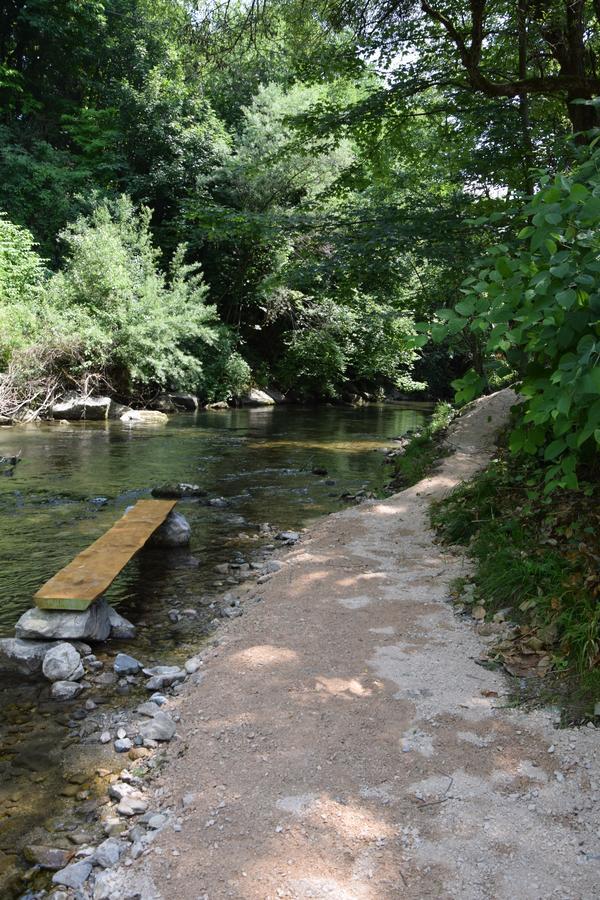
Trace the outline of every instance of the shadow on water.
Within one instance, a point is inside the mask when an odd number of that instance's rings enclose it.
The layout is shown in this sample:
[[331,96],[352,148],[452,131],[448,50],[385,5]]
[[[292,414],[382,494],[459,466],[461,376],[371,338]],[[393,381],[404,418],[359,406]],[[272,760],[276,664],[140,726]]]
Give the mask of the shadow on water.
[[[376,404],[358,409],[341,407],[242,409],[173,416],[164,427],[128,428],[118,422],[39,425],[0,431],[0,456],[22,452],[22,459],[10,478],[0,478],[0,635],[12,635],[15,621],[32,603],[32,596],[42,583],[113,524],[129,504],[149,495],[152,487],[166,481],[196,482],[212,497],[225,497],[227,506],[218,509],[190,499],[177,505],[193,526],[190,549],[171,553],[146,548],[132,561],[108,592],[107,598],[138,626],[138,638],[127,648],[146,662],[162,661],[194,651],[215,614],[207,606],[218,587],[214,566],[238,553],[248,561],[269,538],[257,539],[259,523],[269,522],[278,529],[297,529],[345,505],[339,496],[362,489],[377,490],[388,475],[377,448],[423,423],[424,411]],[[61,705],[48,700],[48,686],[3,683],[0,687],[0,894],[15,897],[25,889],[21,880],[16,888],[11,884],[16,852],[33,839],[73,848],[67,837],[94,820],[93,745],[80,743],[72,715],[85,715],[77,704]],[[196,615],[170,623],[168,611],[191,609]],[[126,701],[109,690],[98,701],[115,706]],[[325,477],[311,474],[315,466],[328,470]]]

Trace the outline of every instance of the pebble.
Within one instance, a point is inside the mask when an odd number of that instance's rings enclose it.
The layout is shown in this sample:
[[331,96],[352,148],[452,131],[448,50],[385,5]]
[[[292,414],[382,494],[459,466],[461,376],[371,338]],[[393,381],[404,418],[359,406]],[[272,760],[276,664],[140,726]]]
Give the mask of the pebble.
[[111,736],[110,732],[106,731],[105,731],[101,733],[100,737],[100,741],[102,744],[106,744],[110,742],[111,740]]
[[121,739],[117,739],[114,743],[114,747],[115,751],[119,753],[123,753],[128,751],[132,749],[133,745],[132,741],[128,738]]

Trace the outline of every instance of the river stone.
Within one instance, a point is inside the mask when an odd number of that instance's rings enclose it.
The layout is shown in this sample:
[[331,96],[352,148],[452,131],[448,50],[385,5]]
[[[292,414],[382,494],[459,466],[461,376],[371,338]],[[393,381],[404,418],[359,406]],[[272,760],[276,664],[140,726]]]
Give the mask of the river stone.
[[75,420],[104,420],[108,418],[109,412],[111,405],[111,399],[105,396],[97,397],[92,397],[75,394],[71,394],[62,401],[53,405],[52,410],[52,415],[54,419],[61,419],[70,421]]
[[77,681],[83,676],[84,672],[80,655],[77,651],[71,644],[64,642],[56,645],[48,650],[43,660],[42,669],[44,676],[52,682],[67,681]]
[[198,485],[189,483],[165,483],[153,488],[151,492],[154,497],[170,499],[177,499],[199,497],[205,497],[208,493]]
[[23,853],[28,862],[39,866],[43,869],[50,870],[58,870],[63,869],[67,865],[74,855],[74,851],[38,845],[30,845],[25,847]]
[[42,663],[49,649],[54,645],[44,641],[23,640],[18,638],[5,638],[0,640],[0,672],[5,673],[22,675],[28,677],[42,676]]
[[35,607],[28,610],[20,618],[15,627],[16,637],[30,640],[47,639],[105,641],[110,633],[109,607],[105,599],[101,598],[90,605],[88,609],[80,612],[39,609]]
[[73,681],[56,681],[52,684],[51,695],[53,699],[61,701],[67,701],[73,699],[79,695],[84,689],[83,685]]
[[264,391],[254,388],[241,398],[242,405],[253,406],[271,406],[275,405],[275,400]]
[[224,400],[219,400],[221,401],[216,401],[212,403],[206,404],[205,408],[210,410],[214,410],[229,409],[229,403]]
[[69,865],[54,874],[52,879],[53,883],[76,889],[81,887],[90,876],[92,869],[92,864],[86,860],[83,860]]
[[108,611],[110,627],[110,636],[115,639],[130,640],[136,638],[136,630],[135,626],[122,616],[110,605]]
[[92,858],[92,861],[103,868],[109,868],[117,864],[126,847],[125,843],[114,838],[108,838],[97,847]]
[[186,671],[176,666],[157,666],[152,668],[143,670],[146,675],[150,676],[145,685],[147,690],[158,691],[177,682],[185,679],[187,674]]
[[283,531],[276,534],[275,539],[279,541],[290,543],[294,543],[298,541],[300,536],[298,532],[292,531]]
[[199,404],[197,396],[187,393],[181,393],[170,393],[169,396],[176,408],[192,412],[197,411]]
[[123,753],[129,751],[133,747],[133,743],[130,739],[125,737],[126,738],[118,738],[114,743],[114,748],[117,753]]
[[173,547],[179,547],[189,544],[191,536],[191,528],[188,522],[182,514],[175,511],[171,511],[164,522],[154,533],[150,539],[149,543],[156,546]]
[[166,713],[159,711],[154,717],[144,722],[139,726],[140,733],[145,740],[170,741],[176,732],[176,725],[172,718]]
[[141,715],[151,718],[155,717],[159,711],[159,706],[156,702],[148,701],[143,703],[138,706],[136,711]]
[[134,425],[138,424],[147,425],[158,425],[165,424],[168,420],[168,416],[164,413],[157,410],[130,410],[120,417],[120,421],[126,424]]
[[118,653],[114,661],[113,669],[116,674],[120,676],[136,674],[141,668],[139,661],[127,654],[122,653]]

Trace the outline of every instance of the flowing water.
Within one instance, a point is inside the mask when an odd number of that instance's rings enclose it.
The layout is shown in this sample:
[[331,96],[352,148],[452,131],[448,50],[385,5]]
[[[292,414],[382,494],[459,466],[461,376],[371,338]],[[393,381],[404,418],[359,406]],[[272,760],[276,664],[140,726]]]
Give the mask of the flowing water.
[[[192,526],[192,544],[186,551],[142,551],[124,570],[106,596],[138,629],[138,638],[125,648],[145,662],[168,662],[196,650],[215,613],[208,606],[218,591],[228,589],[227,580],[215,574],[215,565],[237,556],[251,562],[269,538],[259,534],[258,525],[268,522],[279,529],[297,529],[347,504],[340,495],[381,488],[389,474],[379,449],[424,421],[424,411],[392,405],[374,405],[361,408],[327,407],[311,408],[289,407],[227,410],[174,416],[162,427],[126,427],[118,422],[39,425],[0,430],[0,457],[21,451],[22,459],[9,478],[0,468],[0,635],[12,635],[16,620],[31,604],[36,589],[76,554],[110,527],[127,507],[163,482],[191,482],[200,485],[212,497],[224,497],[228,505],[218,509],[192,499],[177,504]],[[48,700],[48,686],[3,682],[0,687],[0,895],[21,896],[25,890],[20,850],[30,841],[68,847],[65,835],[73,837],[76,824],[94,820],[93,782],[87,769],[95,764],[88,745],[82,745],[74,733],[73,707]],[[198,615],[171,622],[168,612],[192,608]],[[113,693],[95,700],[114,705],[128,700]],[[311,474],[314,467],[327,469],[327,476]],[[76,815],[66,805],[77,803]]]

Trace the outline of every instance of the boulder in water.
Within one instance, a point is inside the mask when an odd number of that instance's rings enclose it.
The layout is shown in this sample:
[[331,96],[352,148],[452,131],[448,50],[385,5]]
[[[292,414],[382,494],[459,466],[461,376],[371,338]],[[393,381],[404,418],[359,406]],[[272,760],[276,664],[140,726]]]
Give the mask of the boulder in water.
[[43,661],[42,668],[43,673],[46,678],[53,682],[64,681],[76,681],[83,677],[84,672],[80,655],[77,651],[70,643],[62,642],[49,649],[46,654]]
[[180,547],[189,544],[191,537],[191,528],[187,520],[182,514],[172,510],[164,522],[154,533],[148,543],[156,546],[171,547]]
[[54,419],[59,419],[71,421],[78,420],[89,420],[94,421],[107,419],[112,402],[110,398],[105,396],[95,397],[76,394],[70,394],[62,401],[53,405],[52,410],[52,415]]
[[216,401],[212,403],[206,404],[206,409],[213,410],[229,409],[229,405],[227,401],[222,400],[220,401]]
[[168,417],[165,413],[158,410],[129,410],[120,417],[120,421],[125,424],[134,425],[157,425],[166,424]]
[[240,398],[241,404],[247,406],[271,406],[275,405],[275,400],[264,391],[253,387],[247,394]]
[[90,605],[86,611],[73,611],[45,610],[34,607],[25,612],[18,621],[15,628],[16,637],[28,640],[79,640],[102,641],[107,639],[111,630],[109,611],[109,606],[105,599],[101,598]]

